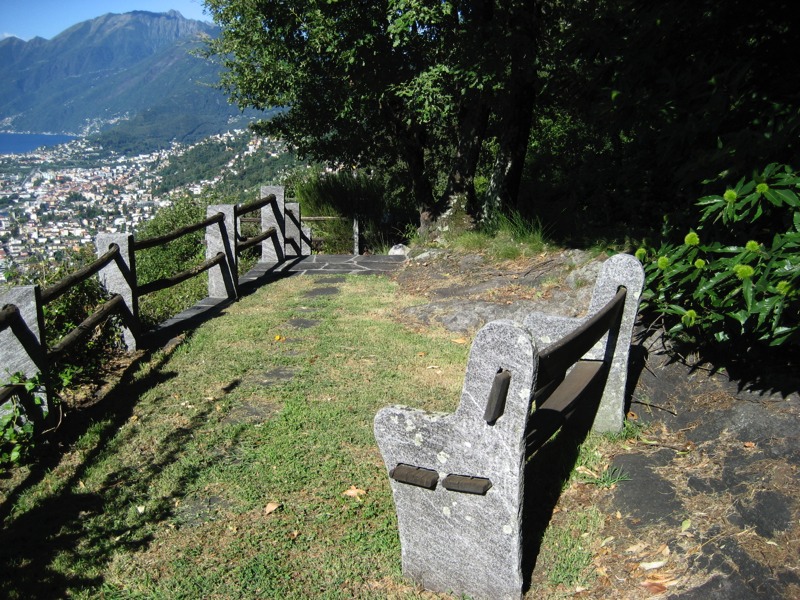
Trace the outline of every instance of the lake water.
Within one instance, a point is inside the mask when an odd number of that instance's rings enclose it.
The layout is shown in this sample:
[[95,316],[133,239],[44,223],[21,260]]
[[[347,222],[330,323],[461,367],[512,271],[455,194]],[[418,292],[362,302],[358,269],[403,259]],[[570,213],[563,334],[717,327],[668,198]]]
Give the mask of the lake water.
[[33,134],[0,133],[0,155],[27,153],[43,146],[52,146],[65,143],[75,139],[73,136],[61,135]]

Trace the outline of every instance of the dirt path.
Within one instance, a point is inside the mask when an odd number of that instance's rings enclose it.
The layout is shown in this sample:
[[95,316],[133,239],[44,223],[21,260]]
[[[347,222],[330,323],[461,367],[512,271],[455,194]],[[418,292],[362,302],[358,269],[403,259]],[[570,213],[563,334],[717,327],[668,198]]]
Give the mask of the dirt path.
[[[706,365],[690,366],[672,353],[657,332],[638,331],[632,375],[636,383],[628,419],[643,425],[641,437],[621,444],[609,464],[630,478],[608,489],[586,484],[572,484],[560,494],[551,519],[590,502],[604,514],[603,530],[593,548],[596,577],[591,589],[563,590],[565,596],[589,598],[666,598],[686,600],[800,598],[800,397],[797,377],[764,378],[747,389]],[[395,276],[402,288],[431,300],[406,312],[406,317],[422,324],[439,323],[456,333],[471,334],[490,319],[517,318],[534,309],[573,317],[584,313],[601,260],[579,250],[543,255],[498,266],[488,265],[480,256],[460,256],[440,251],[417,258]]]

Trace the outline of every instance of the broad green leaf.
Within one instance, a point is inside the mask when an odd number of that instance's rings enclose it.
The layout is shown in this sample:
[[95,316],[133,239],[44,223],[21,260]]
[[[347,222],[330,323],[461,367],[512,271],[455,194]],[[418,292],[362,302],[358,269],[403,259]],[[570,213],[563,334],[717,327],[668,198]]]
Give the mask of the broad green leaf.
[[752,279],[747,278],[742,283],[742,289],[746,304],[748,312],[752,312],[753,296],[753,287]]
[[785,189],[777,189],[771,188],[764,193],[764,197],[774,205],[780,208],[785,203],[793,207],[798,206],[798,198],[791,190]]

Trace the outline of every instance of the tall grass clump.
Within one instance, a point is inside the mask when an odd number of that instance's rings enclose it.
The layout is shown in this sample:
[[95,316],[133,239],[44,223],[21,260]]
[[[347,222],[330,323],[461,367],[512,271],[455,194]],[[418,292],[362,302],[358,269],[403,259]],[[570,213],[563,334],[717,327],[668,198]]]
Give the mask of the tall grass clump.
[[499,211],[487,217],[477,230],[465,232],[459,235],[453,242],[456,247],[469,252],[482,252],[497,260],[513,260],[547,250],[548,244],[546,230],[538,219],[526,219],[519,211],[513,210],[506,213]]
[[353,248],[352,220],[358,218],[363,250],[377,253],[404,239],[408,224],[418,220],[418,215],[410,206],[393,201],[381,176],[355,171],[324,172],[317,170],[301,175],[294,183],[294,188],[304,216],[324,216],[337,217],[341,219],[312,223],[312,236],[323,241],[322,250],[327,253],[351,253]]

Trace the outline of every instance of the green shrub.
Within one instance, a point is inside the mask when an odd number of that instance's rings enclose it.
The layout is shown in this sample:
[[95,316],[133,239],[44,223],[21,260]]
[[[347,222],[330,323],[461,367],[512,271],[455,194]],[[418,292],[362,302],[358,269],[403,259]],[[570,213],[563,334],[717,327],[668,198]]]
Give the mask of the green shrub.
[[[174,275],[203,262],[205,258],[204,231],[200,230],[154,248],[138,251],[136,255],[137,280],[139,285]],[[153,326],[192,306],[207,296],[207,274],[204,273],[175,286],[142,297],[139,303],[140,317],[144,326]],[[136,239],[141,240],[168,234],[182,227],[203,221],[206,217],[207,201],[185,197],[178,200],[170,207],[161,208],[150,221],[145,222],[136,233]]]
[[41,431],[42,419],[37,417],[37,413],[41,412],[41,400],[34,394],[40,386],[38,377],[32,380],[28,380],[19,373],[14,373],[7,382],[2,382],[3,386],[7,384],[24,384],[25,392],[14,395],[7,401],[0,406],[0,470],[23,462],[34,446],[34,435]]
[[796,346],[800,340],[800,201],[796,192],[800,184],[800,177],[788,167],[772,164],[751,179],[744,178],[721,194],[703,197],[696,203],[701,211],[694,227],[684,233],[682,241],[664,243],[657,251],[642,247],[635,254],[645,264],[646,278],[645,305],[663,315],[669,335],[696,345],[721,345],[734,340],[738,350],[771,346]]

